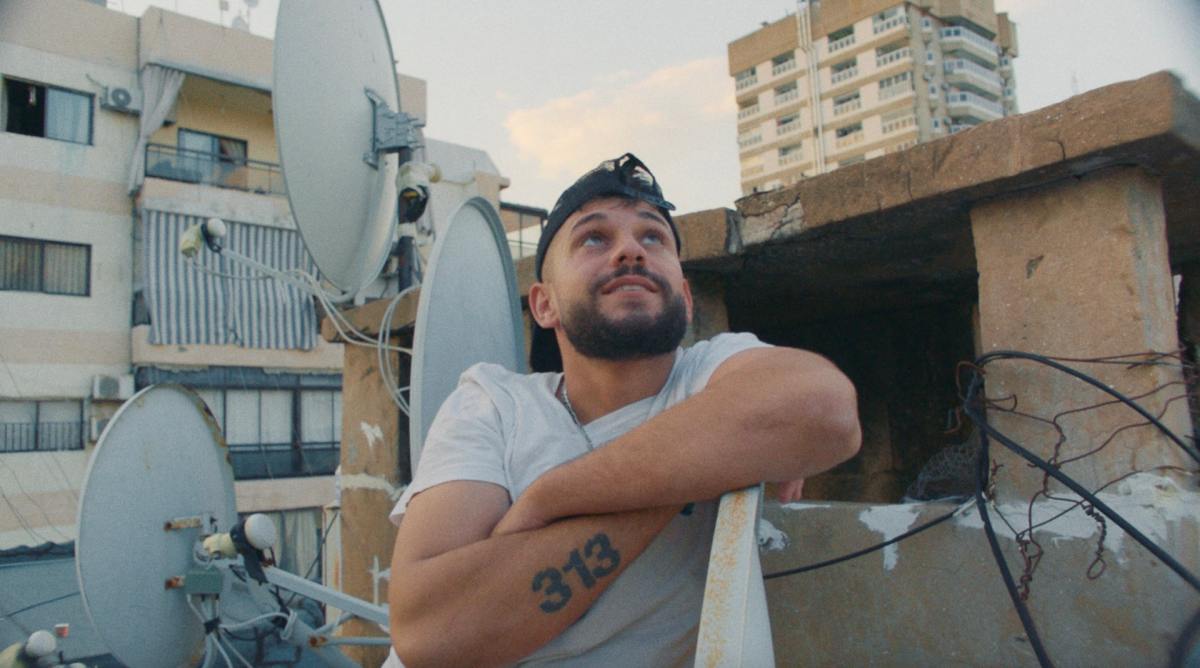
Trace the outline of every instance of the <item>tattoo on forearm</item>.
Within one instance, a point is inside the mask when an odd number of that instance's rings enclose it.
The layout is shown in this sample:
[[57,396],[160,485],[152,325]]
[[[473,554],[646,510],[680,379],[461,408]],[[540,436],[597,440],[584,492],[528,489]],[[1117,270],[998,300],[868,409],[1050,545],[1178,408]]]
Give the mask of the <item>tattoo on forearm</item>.
[[570,552],[567,562],[559,568],[548,567],[538,572],[531,582],[532,590],[543,594],[546,598],[538,605],[545,613],[553,613],[563,608],[572,597],[572,591],[564,576],[569,573],[574,573],[584,587],[590,589],[597,584],[598,579],[613,573],[620,565],[620,554],[611,544],[608,536],[600,531],[584,544],[582,554],[579,549],[574,549]]

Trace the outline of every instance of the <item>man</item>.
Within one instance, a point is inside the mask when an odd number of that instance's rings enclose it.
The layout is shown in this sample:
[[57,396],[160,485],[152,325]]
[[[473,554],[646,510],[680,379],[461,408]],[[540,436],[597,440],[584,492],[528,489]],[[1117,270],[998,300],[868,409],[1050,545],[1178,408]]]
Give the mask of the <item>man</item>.
[[688,664],[694,649],[717,499],[721,493],[766,480],[784,482],[784,498],[798,498],[799,481],[852,457],[861,441],[853,386],[830,362],[812,353],[762,344],[750,334],[724,334],[685,350],[677,348],[692,314],[692,298],[679,261],[680,239],[658,182],[637,158],[628,153],[585,174],[561,195],[550,215],[536,254],[537,281],[529,291],[529,307],[536,324],[531,356],[535,374],[517,375],[493,365],[478,365],[465,372],[431,427],[415,477],[392,513],[399,526],[392,563],[389,599],[393,648],[407,666],[539,664],[651,666]]

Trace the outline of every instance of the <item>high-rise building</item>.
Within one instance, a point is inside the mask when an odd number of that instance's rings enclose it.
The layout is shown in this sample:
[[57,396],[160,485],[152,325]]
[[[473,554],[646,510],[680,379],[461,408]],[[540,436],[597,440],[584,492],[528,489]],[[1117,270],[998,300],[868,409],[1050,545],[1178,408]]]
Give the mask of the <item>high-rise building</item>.
[[1017,55],[1016,27],[1005,13],[995,13],[993,0],[799,0],[796,12],[728,44],[728,62],[736,93],[742,194],[784,187],[801,179],[893,152],[1011,114],[1017,110],[1012,61]]

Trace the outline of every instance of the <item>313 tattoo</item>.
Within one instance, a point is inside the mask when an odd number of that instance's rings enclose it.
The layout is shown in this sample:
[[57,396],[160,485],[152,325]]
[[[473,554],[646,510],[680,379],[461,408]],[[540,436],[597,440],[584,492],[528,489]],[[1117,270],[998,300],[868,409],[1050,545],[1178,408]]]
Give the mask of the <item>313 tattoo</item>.
[[594,587],[599,579],[610,574],[617,569],[620,563],[620,554],[611,544],[608,536],[600,531],[584,544],[582,554],[579,549],[573,549],[569,554],[567,562],[559,568],[548,567],[538,572],[532,580],[532,590],[543,594],[546,598],[538,605],[545,613],[553,613],[563,608],[573,595],[565,575],[572,572],[586,589]]

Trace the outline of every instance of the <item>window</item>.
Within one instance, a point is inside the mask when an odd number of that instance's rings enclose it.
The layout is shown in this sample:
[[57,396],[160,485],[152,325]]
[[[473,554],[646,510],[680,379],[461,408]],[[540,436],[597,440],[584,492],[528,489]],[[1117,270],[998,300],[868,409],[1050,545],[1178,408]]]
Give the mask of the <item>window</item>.
[[851,58],[831,65],[831,72],[835,74],[848,70],[855,67],[857,63],[856,58]]
[[788,52],[776,56],[772,58],[772,65],[776,67],[794,64],[795,58],[794,52]]
[[237,169],[246,165],[247,153],[247,141],[181,128],[178,130],[179,166],[181,173],[194,176],[193,180],[205,183],[226,184]]
[[781,116],[776,119],[777,127],[780,128],[799,122],[800,118],[799,113],[786,114],[788,115]]
[[230,450],[236,479],[247,479],[331,474],[339,463],[341,423],[341,390],[311,389],[237,389],[204,388],[196,390],[205,402],[221,427]]
[[827,36],[828,42],[833,42],[853,35],[854,31],[853,25],[831,32]]
[[90,246],[17,237],[0,236],[0,290],[10,290],[64,295],[85,296],[90,295]]
[[92,95],[60,88],[11,79],[4,81],[6,109],[6,119],[5,128],[7,132],[90,145],[92,130]]
[[756,73],[755,69],[756,68],[752,67],[745,70],[743,70],[735,74],[735,81],[739,83],[754,78]]
[[862,129],[862,125],[861,122],[836,129],[836,138],[842,138],[861,131]]
[[0,453],[69,450],[78,450],[84,448],[84,434],[82,414],[82,402],[78,400],[26,401],[0,400]]

